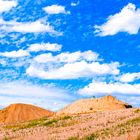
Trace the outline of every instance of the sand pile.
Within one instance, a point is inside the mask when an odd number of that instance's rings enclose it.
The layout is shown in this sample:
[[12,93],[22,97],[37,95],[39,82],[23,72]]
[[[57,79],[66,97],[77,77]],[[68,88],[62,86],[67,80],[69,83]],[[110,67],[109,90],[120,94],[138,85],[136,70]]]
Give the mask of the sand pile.
[[50,111],[46,110],[36,106],[25,104],[13,104],[9,106],[0,111],[0,123],[14,123],[23,122],[31,120],[38,119],[44,117],[48,116],[46,117],[48,117],[53,115],[54,113]]
[[124,109],[128,108],[132,108],[132,106],[125,103],[121,101],[120,101],[114,97],[110,95],[106,96],[105,96],[101,98],[97,98],[83,99],[77,101],[69,105],[63,109],[61,110],[57,113],[58,115],[61,114],[72,114],[87,113],[99,111],[111,110]]

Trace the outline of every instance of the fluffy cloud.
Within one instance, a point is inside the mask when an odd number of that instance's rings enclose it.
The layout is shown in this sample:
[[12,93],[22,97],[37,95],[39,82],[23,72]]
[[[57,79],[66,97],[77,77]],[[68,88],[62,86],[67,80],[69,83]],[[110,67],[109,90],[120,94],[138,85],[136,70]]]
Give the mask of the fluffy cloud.
[[[96,76],[107,75],[116,75],[120,72],[118,68],[119,67],[119,63],[115,62],[109,63],[100,63],[100,59],[98,58],[98,54],[90,50],[89,51],[81,52],[79,51],[71,53],[67,52],[61,53],[57,55],[53,56],[52,53],[42,54],[35,57],[34,60],[35,63],[32,63],[28,69],[27,68],[26,72],[29,76],[36,77],[43,79],[74,79],[88,77],[88,78],[92,78]],[[36,63],[36,61],[39,65],[39,69],[38,66]]]
[[7,11],[8,11],[12,8],[17,6],[17,1],[13,1],[15,0],[11,1],[6,1],[8,0],[4,1],[6,0],[0,0],[0,13]]
[[138,79],[140,79],[140,72],[136,73],[127,73],[121,76],[120,79],[121,82],[133,82]]
[[57,63],[63,62],[67,63],[79,61],[83,60],[90,61],[96,61],[98,57],[98,54],[92,51],[88,51],[82,52],[79,51],[71,53],[68,52],[59,54],[55,56],[54,57],[51,53],[38,55],[38,56],[34,58],[35,61],[39,63],[55,62],[59,62]]
[[43,8],[45,12],[47,12],[49,14],[62,14],[60,13],[66,14],[67,13],[64,6],[58,5],[50,5],[52,6],[48,6],[44,8]]
[[98,82],[93,82],[91,83],[78,91],[79,94],[86,96],[89,95],[87,96],[94,95],[100,95],[98,94],[104,95],[106,93],[112,93],[117,94],[117,93],[125,95],[127,94],[132,95],[134,94],[135,96],[135,94],[140,95],[140,84],[136,84],[132,85],[130,84],[114,83]]
[[48,25],[50,24],[45,25],[40,22],[41,21],[35,21],[37,22],[25,23],[17,23],[17,25],[14,25],[11,29],[11,31],[19,32],[28,33],[45,32],[54,33],[55,32],[52,26]]
[[44,24],[40,21],[38,20],[34,22],[22,22],[10,21],[6,21],[2,19],[0,19],[0,26],[1,26],[0,30],[2,31],[13,32],[28,33],[35,33],[46,32],[50,34],[56,35],[58,36],[63,34],[61,32],[57,32],[54,28],[54,27],[49,24],[50,23]]
[[96,75],[106,75],[111,74],[115,75],[120,73],[119,72],[118,68],[119,64],[118,63],[102,64],[98,63],[100,62],[95,62],[89,63],[83,60],[83,61],[78,62],[68,63],[64,65],[59,67],[60,68],[53,68],[49,69],[46,71],[41,68],[40,69],[31,65],[26,71],[26,73],[30,76],[34,77],[38,77],[42,79],[74,79],[86,77],[91,78],[95,76]]
[[137,34],[140,28],[140,9],[136,9],[136,6],[134,4],[130,3],[122,9],[121,12],[118,13],[114,15],[109,16],[107,20],[107,22],[100,26],[97,26],[96,24],[95,29],[96,27],[95,33],[97,33],[97,35],[101,36],[114,35],[120,32],[126,32],[130,34]]
[[32,52],[44,51],[48,50],[47,51],[57,52],[55,51],[60,51],[62,47],[62,45],[55,43],[54,44],[48,43],[44,43],[40,44],[31,44],[31,46],[27,49]]
[[26,51],[24,50],[18,50],[18,51],[4,52],[2,53],[1,51],[0,56],[2,56],[11,58],[15,58],[27,56],[30,54]]
[[1,104],[4,106],[6,106],[12,103],[29,103],[33,104],[46,108],[54,110],[57,110],[63,107],[75,99],[75,98],[70,95],[69,95],[67,91],[56,87],[52,85],[48,85],[44,86],[34,85],[30,83],[28,83],[24,81],[16,81],[12,82],[0,82],[0,96]]

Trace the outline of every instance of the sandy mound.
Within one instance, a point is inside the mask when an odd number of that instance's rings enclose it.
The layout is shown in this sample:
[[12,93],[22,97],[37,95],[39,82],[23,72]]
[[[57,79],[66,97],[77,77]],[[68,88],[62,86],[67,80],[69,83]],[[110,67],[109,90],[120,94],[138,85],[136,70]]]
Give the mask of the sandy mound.
[[101,98],[97,98],[83,99],[77,101],[69,105],[63,109],[61,110],[57,113],[58,115],[61,114],[70,114],[87,113],[99,111],[112,110],[122,109],[131,108],[132,108],[132,106],[125,103],[121,101],[120,101],[114,97],[109,95]]
[[47,117],[53,115],[54,113],[50,111],[43,109],[42,108],[31,105],[23,104],[13,104],[0,111],[0,123],[14,123],[23,122],[27,121],[41,118],[47,116]]

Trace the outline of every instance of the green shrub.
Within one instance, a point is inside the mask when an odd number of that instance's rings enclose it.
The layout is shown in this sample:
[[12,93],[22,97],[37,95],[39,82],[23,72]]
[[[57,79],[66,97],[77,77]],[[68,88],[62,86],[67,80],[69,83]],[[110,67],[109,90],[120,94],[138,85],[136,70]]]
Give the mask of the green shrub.
[[86,137],[86,140],[95,140],[97,137],[94,133],[92,134],[91,135]]
[[71,119],[71,116],[65,116],[60,119],[62,120],[66,120]]
[[58,122],[59,121],[55,119],[51,119],[53,120],[50,120],[44,123],[43,125],[46,126],[50,126]]

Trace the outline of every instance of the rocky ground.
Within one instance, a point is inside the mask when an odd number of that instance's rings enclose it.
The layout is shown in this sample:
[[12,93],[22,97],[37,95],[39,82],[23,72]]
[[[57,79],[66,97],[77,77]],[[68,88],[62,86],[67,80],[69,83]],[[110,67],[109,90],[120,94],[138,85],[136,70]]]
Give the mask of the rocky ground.
[[5,140],[9,139],[16,140],[80,140],[78,139],[87,140],[95,140],[93,139],[102,140],[138,140],[138,136],[140,133],[140,109],[121,109],[123,110],[109,111],[105,111],[101,112],[75,115],[76,116],[56,116],[49,118],[44,118],[39,120],[35,120],[30,122],[20,124],[8,125],[1,125],[0,130],[0,140]]

